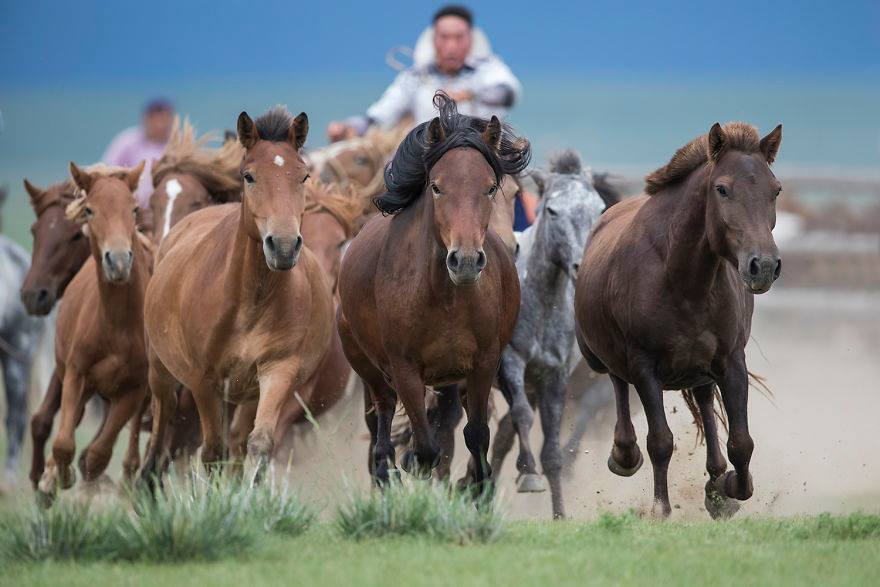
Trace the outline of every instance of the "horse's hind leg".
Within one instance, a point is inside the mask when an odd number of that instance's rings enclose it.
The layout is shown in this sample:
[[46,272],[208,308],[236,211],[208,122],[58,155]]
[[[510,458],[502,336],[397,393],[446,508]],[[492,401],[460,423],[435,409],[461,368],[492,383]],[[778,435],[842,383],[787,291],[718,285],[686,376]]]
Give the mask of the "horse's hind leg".
[[615,427],[613,447],[608,460],[608,467],[615,474],[626,477],[631,476],[640,469],[643,463],[643,456],[637,444],[637,439],[631,418],[629,402],[629,385],[623,380],[613,375],[609,375],[614,389],[616,403],[617,419]]
[[166,457],[166,450],[165,435],[169,420],[176,407],[177,400],[176,391],[177,382],[167,370],[151,349],[148,353],[148,388],[152,396],[151,402],[152,416],[152,429],[146,454],[138,478],[138,483],[145,485],[148,489],[153,490],[163,471]]
[[[509,413],[512,426],[519,440],[519,454],[517,460],[518,477],[516,484],[519,493],[540,492],[545,490],[543,481],[538,474],[534,457],[530,444],[529,436],[534,418],[534,413],[526,396],[524,379],[526,367],[524,361],[509,348],[503,353],[498,374],[499,387],[510,407]],[[504,455],[500,455],[498,466]]]
[[541,453],[542,469],[550,484],[553,515],[554,519],[563,519],[565,515],[561,485],[561,472],[563,464],[563,458],[559,443],[562,415],[565,399],[565,387],[567,370],[564,368],[545,374],[546,383],[540,393],[539,404],[539,413],[541,418],[544,441]]
[[699,410],[703,428],[707,451],[706,468],[709,475],[709,479],[705,487],[705,507],[713,518],[731,517],[739,508],[738,502],[727,497],[723,492],[723,488],[718,487],[717,481],[726,470],[727,462],[721,452],[717,431],[717,422],[714,410],[714,384],[695,387],[692,393]]
[[247,450],[248,436],[253,429],[259,401],[255,398],[237,406],[230,425],[229,438],[229,450],[235,473],[239,473],[247,455]]
[[657,518],[664,518],[669,516],[671,509],[668,493],[668,466],[674,449],[673,436],[666,419],[663,402],[663,392],[662,385],[652,376],[648,375],[635,384],[644,408],[648,423],[647,448],[653,467],[654,479],[654,504],[652,510],[652,515]]
[[5,353],[0,353],[2,359],[4,382],[7,401],[6,427],[7,437],[6,475],[11,480],[17,476],[18,460],[21,450],[26,425],[27,413],[28,364]]
[[123,393],[112,401],[106,413],[104,424],[95,439],[84,453],[84,458],[81,462],[81,472],[85,481],[94,481],[105,471],[112,455],[113,447],[119,434],[126,424],[131,421],[135,414],[139,414],[143,399],[145,395],[145,390],[142,386]]
[[740,356],[738,361],[732,365],[730,369],[719,382],[722,398],[726,409],[729,427],[728,447],[728,456],[735,470],[725,474],[718,480],[727,496],[742,501],[750,498],[753,492],[752,478],[748,468],[754,445],[748,429],[747,407],[748,397],[748,377],[744,357]]
[[54,418],[60,407],[62,387],[61,381],[56,368],[52,374],[47,389],[40,406],[31,419],[32,455],[32,462],[29,477],[35,489],[45,469],[45,446],[51,434]]
[[140,405],[129,421],[129,439],[122,465],[123,469],[123,478],[126,484],[130,485],[134,480],[140,465],[140,435],[141,427],[144,417],[150,408],[151,398],[151,393],[145,393]]

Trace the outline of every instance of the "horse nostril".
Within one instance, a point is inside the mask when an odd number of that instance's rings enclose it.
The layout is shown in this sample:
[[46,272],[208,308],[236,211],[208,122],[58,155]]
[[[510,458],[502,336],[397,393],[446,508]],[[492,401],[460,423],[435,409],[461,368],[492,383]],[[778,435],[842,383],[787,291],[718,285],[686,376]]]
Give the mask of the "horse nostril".
[[484,269],[487,263],[487,258],[483,250],[479,250],[477,253],[477,260],[476,264],[478,271]]
[[760,272],[760,263],[757,257],[752,257],[749,264],[749,269],[751,277],[757,277]]
[[574,263],[573,266],[573,270],[575,274],[577,274],[579,270],[579,263]]
[[111,257],[110,252],[105,252],[104,257],[104,262],[108,264],[112,264],[112,260]]
[[774,280],[779,278],[781,274],[781,272],[782,262],[781,259],[777,260],[776,267],[774,273]]
[[303,239],[301,235],[298,235],[294,244],[294,254],[298,254],[300,251],[303,245]]
[[47,289],[39,289],[37,295],[37,301],[41,303],[45,302],[48,298],[49,293]]
[[275,250],[275,243],[274,239],[272,235],[267,235],[264,240],[266,248],[272,253],[274,254]]
[[459,268],[458,249],[454,249],[450,250],[447,256],[447,266],[449,270],[455,271]]

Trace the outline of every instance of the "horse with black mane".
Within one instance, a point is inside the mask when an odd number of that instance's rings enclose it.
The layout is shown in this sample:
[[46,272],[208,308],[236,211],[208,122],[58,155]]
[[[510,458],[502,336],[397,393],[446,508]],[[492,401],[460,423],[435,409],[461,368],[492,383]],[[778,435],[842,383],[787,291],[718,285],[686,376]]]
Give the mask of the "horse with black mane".
[[[709,131],[678,150],[668,164],[648,176],[646,194],[615,205],[597,223],[583,257],[576,286],[575,305],[578,344],[592,369],[610,374],[616,396],[618,419],[608,465],[614,474],[632,476],[643,462],[629,413],[629,384],[635,385],[648,421],[647,447],[654,469],[654,515],[665,517],[671,513],[667,483],[667,471],[674,444],[663,407],[663,391],[684,389],[707,444],[706,507],[713,517],[731,515],[754,492],[749,467],[754,444],[748,430],[747,411],[749,380],[744,351],[749,338],[755,294],[767,292],[780,274],[781,263],[773,235],[776,199],[782,187],[770,169],[782,140],[781,124],[762,139],[754,127],[743,123],[715,124]],[[729,420],[728,454],[735,471],[728,471],[718,443],[714,402],[716,384]]]
[[339,332],[348,361],[364,381],[372,405],[365,410],[371,441],[371,473],[378,484],[388,481],[395,458],[390,431],[398,399],[402,402],[413,429],[413,447],[402,457],[402,467],[413,474],[429,475],[440,454],[425,408],[425,385],[438,386],[466,381],[461,398],[469,418],[463,434],[474,464],[471,482],[480,491],[490,490],[488,400],[502,352],[513,333],[519,306],[519,285],[512,256],[489,226],[492,204],[504,175],[520,173],[529,162],[530,146],[496,118],[485,120],[459,114],[450,97],[440,92],[434,98],[440,116],[416,127],[405,137],[385,175],[387,192],[375,200],[383,215],[373,218],[353,240],[343,261],[339,280],[340,308],[337,314]]

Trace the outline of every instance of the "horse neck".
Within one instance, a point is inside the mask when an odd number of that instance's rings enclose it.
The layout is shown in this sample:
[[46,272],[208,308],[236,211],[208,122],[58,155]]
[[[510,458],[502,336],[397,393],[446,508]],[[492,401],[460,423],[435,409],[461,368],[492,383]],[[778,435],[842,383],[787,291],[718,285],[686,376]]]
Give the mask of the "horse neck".
[[97,279],[101,310],[109,325],[119,326],[142,323],[143,316],[144,294],[150,273],[151,256],[136,234],[132,240],[133,261],[129,280],[124,283],[113,283],[107,280],[102,269],[102,261],[100,253],[96,246],[92,253],[97,273]]
[[241,205],[239,220],[232,243],[232,252],[228,259],[227,277],[225,290],[233,297],[232,301],[235,306],[246,305],[258,305],[275,290],[284,280],[285,272],[273,272],[268,268],[263,252],[261,243],[249,236],[246,227],[246,219],[249,212],[244,199]]
[[722,260],[711,248],[707,230],[707,181],[708,168],[705,166],[694,172],[679,188],[653,196],[663,198],[664,207],[661,216],[667,219],[666,231],[660,237],[665,241],[666,255],[666,271],[669,282],[681,290],[698,297],[702,296],[714,286],[716,276]]
[[556,291],[564,291],[564,285],[570,282],[566,273],[552,261],[553,244],[544,236],[546,232],[543,226],[543,213],[537,220],[534,227],[533,243],[526,264],[526,270],[524,280],[524,287],[539,287],[543,292]]

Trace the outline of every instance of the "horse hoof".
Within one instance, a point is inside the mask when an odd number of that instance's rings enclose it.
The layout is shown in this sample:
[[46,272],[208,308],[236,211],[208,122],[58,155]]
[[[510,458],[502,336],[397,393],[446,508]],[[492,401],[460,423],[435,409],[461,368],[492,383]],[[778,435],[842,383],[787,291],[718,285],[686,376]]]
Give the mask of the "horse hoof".
[[420,480],[429,480],[431,477],[431,467],[427,467],[418,462],[415,452],[411,450],[407,450],[404,454],[401,460],[401,468],[410,475]]
[[724,480],[727,475],[723,475],[713,480],[710,479],[706,484],[704,504],[708,512],[713,519],[727,519],[732,517],[740,509],[740,505],[738,501],[726,495],[724,489]]
[[522,474],[517,478],[516,485],[516,489],[518,493],[538,493],[546,491],[546,485],[542,476],[532,473]]
[[54,491],[45,491],[41,489],[38,489],[35,494],[36,498],[36,502],[39,507],[43,509],[49,509],[53,504],[55,500],[56,495]]
[[629,477],[635,474],[640,469],[644,462],[643,456],[640,450],[639,455],[639,459],[635,466],[631,468],[626,468],[620,465],[614,460],[613,455],[609,455],[608,462],[608,467],[611,472],[619,476],[625,477]]

